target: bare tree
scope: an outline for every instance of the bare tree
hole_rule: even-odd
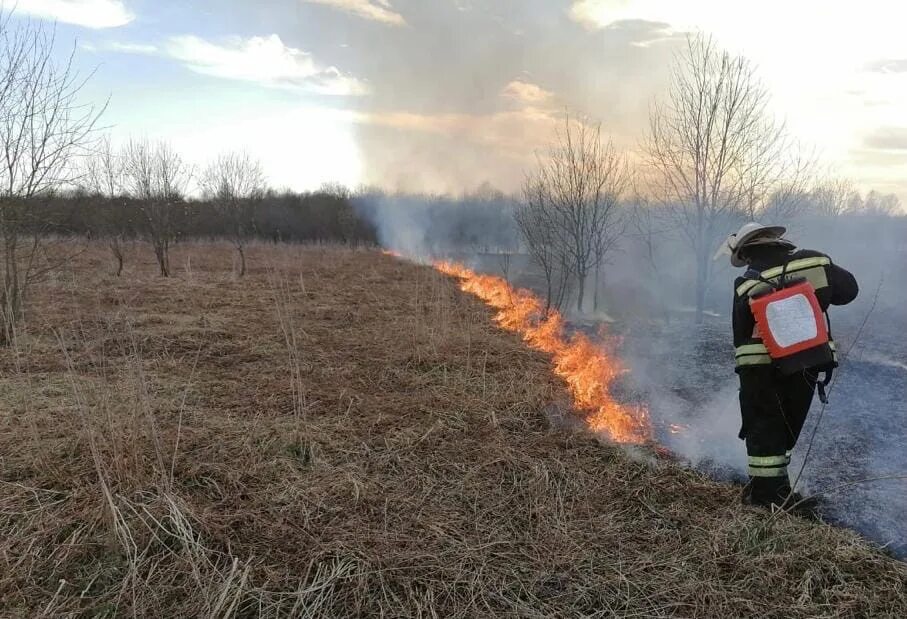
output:
[[[901,204],[899,198],[894,194],[883,194],[875,190],[871,190],[861,202],[854,201],[854,207],[852,212],[856,214],[882,216],[891,216],[897,213],[901,210]]]
[[[553,226],[554,211],[547,203],[548,195],[539,178],[529,177],[524,185],[524,200],[516,209],[514,215],[524,243],[532,259],[542,271],[546,287],[546,315],[552,308],[560,309],[569,287],[569,282],[572,275],[572,261],[564,244],[559,241]]]
[[[620,232],[620,199],[628,184],[629,174],[626,162],[609,141],[603,142],[600,125],[573,119],[565,115],[563,130],[558,133],[556,144],[550,148],[545,157],[539,157],[538,169],[527,179],[525,197],[536,202],[537,207],[546,211],[544,219],[550,227],[556,249],[554,255],[569,255],[571,271],[575,277],[577,288],[577,311],[583,311],[586,284],[592,271],[602,264]]]
[[[183,199],[192,175],[192,169],[167,142],[152,143],[146,140],[131,140],[124,149],[124,186],[132,197],[139,201],[145,233],[154,250],[162,277],[170,277],[169,248],[177,233],[179,209],[183,207]]]
[[[820,183],[810,191],[808,211],[812,214],[827,217],[836,217],[845,214],[852,197],[856,192],[851,181],[843,179],[831,179]]]
[[[644,149],[653,175],[651,184],[659,199],[669,208],[693,252],[696,268],[696,320],[701,323],[710,274],[710,257],[719,241],[740,218],[755,218],[773,203],[779,213],[788,211],[789,200],[798,196],[811,166],[788,137],[784,126],[769,114],[769,93],[756,76],[753,66],[743,57],[735,57],[718,47],[710,37],[689,36],[686,48],[676,57],[667,101],[654,104],[650,113],[650,126]]]
[[[670,323],[670,313],[666,303],[664,294],[666,283],[665,275],[662,270],[663,251],[661,249],[665,243],[665,239],[673,233],[671,219],[666,216],[664,207],[658,204],[654,204],[638,191],[634,191],[629,212],[629,235],[637,241],[642,249],[645,262],[651,274],[654,285],[654,292],[653,297],[660,306],[666,323]]]
[[[336,182],[323,182],[319,188],[319,192],[344,200],[349,200],[353,195],[352,191],[342,183]]]
[[[792,147],[793,156],[777,166],[784,174],[773,179],[773,184],[766,187],[766,192],[748,201],[745,209],[749,221],[761,219],[767,222],[784,222],[795,218],[809,207],[811,189],[810,185],[813,181],[814,159],[804,157],[797,147]]]
[[[886,216],[896,214],[900,209],[900,199],[894,194],[883,194],[876,190],[870,190],[864,197],[858,191],[854,190],[846,197],[843,207],[842,213],[849,215],[877,215]]]
[[[104,136],[100,141],[93,155],[88,157],[82,182],[83,187],[93,195],[105,198],[114,203],[122,198],[125,192],[124,183],[125,160],[123,154],[115,152],[108,136]],[[125,257],[124,247],[128,216],[125,204],[113,204],[113,209],[107,213],[103,232],[117,265],[116,272],[118,278],[122,273]]]
[[[227,153],[220,156],[207,167],[202,175],[201,186],[206,197],[212,200],[217,208],[228,221],[233,242],[240,257],[240,276],[244,276],[246,271],[245,246],[250,230],[254,209],[254,203],[262,198],[265,190],[264,176],[259,162],[252,159],[247,153]]]
[[[627,220],[619,202],[619,195],[623,193],[626,182],[626,177],[624,173],[618,193],[607,193],[605,208],[609,211],[610,222],[602,227],[598,234],[593,237],[593,260],[594,268],[593,311],[599,311],[600,291],[602,279],[602,268],[606,262],[608,256],[615,247],[626,229]]]
[[[73,68],[73,52],[61,63],[55,51],[55,31],[46,29],[39,23],[26,22],[14,25],[10,20],[11,15],[0,8],[0,253],[3,263],[0,286],[0,342],[9,342],[22,311],[23,300],[30,283],[53,266],[41,261],[42,231],[48,222],[42,220],[40,209],[41,200],[77,180],[76,161],[89,148],[94,139],[95,127],[103,109],[79,103],[79,95],[86,81]]]

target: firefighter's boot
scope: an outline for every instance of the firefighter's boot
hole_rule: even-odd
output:
[[[786,476],[768,477],[751,476],[749,482],[745,487],[741,498],[743,504],[762,507],[771,509],[773,505],[779,508],[784,503],[791,491],[789,482]]]
[[[793,492],[786,477],[777,478],[751,477],[749,483],[745,486],[741,499],[743,504],[766,508],[773,512],[780,511],[785,511],[793,515],[812,520],[819,520],[818,501],[813,497],[805,497],[799,493]]]

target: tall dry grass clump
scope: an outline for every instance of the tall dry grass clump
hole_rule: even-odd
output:
[[[439,273],[372,252],[262,245],[248,246],[248,272],[243,279],[224,269],[233,248],[225,243],[174,246],[172,279],[158,278],[154,261],[129,259],[123,278],[109,274],[104,247],[93,247],[38,288],[13,345],[0,354],[0,616],[311,617],[364,616],[901,616],[907,609],[907,569],[846,531],[743,509],[736,504],[737,489],[714,483],[647,452],[632,453],[549,423],[549,410],[569,419],[568,396],[544,356],[493,325],[488,309]]]

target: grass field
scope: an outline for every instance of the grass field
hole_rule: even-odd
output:
[[[134,248],[122,278],[110,276],[112,264],[101,246],[92,246],[32,291],[27,319],[12,348],[0,350],[0,615],[5,617],[130,616],[152,617],[301,616],[701,616],[720,617],[907,616],[907,566],[882,554],[848,531],[742,508],[736,503],[739,489],[709,481],[644,448],[619,448],[550,420],[566,409],[567,395],[545,356],[495,326],[489,310],[446,275],[375,252],[260,245],[249,249],[249,274],[236,279],[228,245],[196,244],[174,249],[172,279],[158,278],[149,247]]]

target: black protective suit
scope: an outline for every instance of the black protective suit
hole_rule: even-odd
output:
[[[788,375],[782,374],[773,364],[757,333],[746,290],[755,284],[750,277],[757,273],[771,273],[770,269],[783,266],[791,276],[805,278],[812,283],[822,310],[826,311],[830,305],[845,305],[858,295],[858,286],[853,274],[832,263],[823,253],[809,250],[795,250],[782,242],[776,245],[763,245],[745,249],[742,255],[749,262],[748,277],[736,278],[733,311],[733,332],[740,386],[740,402],[742,418],[740,437],[746,441],[750,480],[744,495],[745,502],[761,505],[783,504],[791,490],[787,471],[791,453],[801,432],[813,398],[819,373],[827,368],[814,367]]]

